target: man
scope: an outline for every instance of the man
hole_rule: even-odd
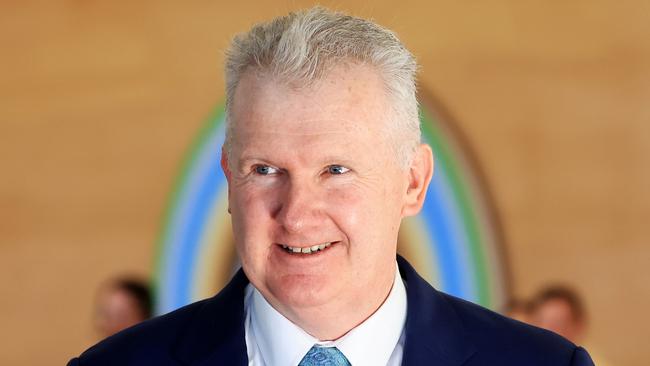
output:
[[[517,323],[480,307],[433,290],[395,250],[401,218],[419,213],[434,168],[431,148],[421,143],[415,92],[416,62],[393,33],[368,21],[316,8],[263,23],[235,39],[227,55],[226,68],[228,129],[223,151],[222,167],[229,183],[229,205],[237,250],[243,268],[219,294],[123,332],[86,351],[69,365],[136,364],[175,365],[452,365],[592,365],[585,351],[549,332]]]
[[[569,286],[558,284],[552,284],[544,287],[538,291],[531,301],[531,315],[530,320],[532,324],[559,334],[575,344],[583,345],[586,339],[588,331],[588,316],[583,300],[577,291]],[[593,347],[589,347],[591,356],[595,363],[599,366],[610,365],[598,350],[594,351]]]
[[[532,322],[535,325],[554,332],[577,344],[582,342],[586,332],[586,313],[582,301],[576,292],[568,287],[560,285],[553,285],[542,288],[532,300],[533,314]]]
[[[94,327],[98,335],[103,339],[125,329],[141,322],[151,317],[152,309],[152,302],[151,295],[148,284],[141,280],[134,278],[125,277],[112,279],[101,287],[98,292],[95,306]]]

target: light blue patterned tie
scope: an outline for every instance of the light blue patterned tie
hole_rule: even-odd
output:
[[[298,366],[351,366],[351,364],[339,349],[335,347],[323,347],[313,346],[301,361]]]

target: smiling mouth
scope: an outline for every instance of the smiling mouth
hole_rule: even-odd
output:
[[[309,255],[317,253],[325,250],[338,242],[328,242],[308,247],[294,247],[283,244],[279,244],[286,252],[299,255]]]

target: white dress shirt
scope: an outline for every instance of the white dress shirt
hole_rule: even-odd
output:
[[[297,366],[309,350],[315,345],[338,348],[350,362],[352,366],[375,366],[379,365],[400,366],[403,353],[404,335],[407,307],[406,291],[398,270],[396,268],[394,282],[388,297],[374,314],[342,337],[334,341],[320,341],[307,333],[282,315],[269,304],[257,289],[250,284],[246,287],[245,304],[246,319],[245,324],[245,337],[249,362],[249,366]]]

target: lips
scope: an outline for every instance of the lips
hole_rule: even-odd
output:
[[[304,255],[308,255],[320,252],[325,250],[335,244],[337,242],[327,242],[319,244],[305,247],[291,246],[283,244],[279,244],[284,250],[290,253],[295,254]]]

